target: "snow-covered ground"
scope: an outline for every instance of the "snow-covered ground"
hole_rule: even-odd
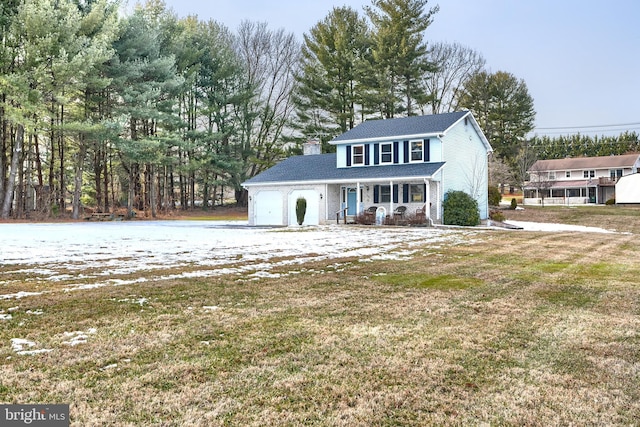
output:
[[[104,222],[48,224],[0,224],[0,263],[16,267],[7,273],[28,278],[20,281],[0,276],[0,300],[17,299],[40,295],[48,291],[34,290],[34,283],[61,284],[50,288],[66,291],[121,285],[152,280],[233,275],[239,280],[250,280],[296,273],[306,268],[309,262],[336,259],[335,269],[340,268],[340,259],[355,257],[361,262],[383,259],[400,259],[411,257],[417,248],[426,245],[435,250],[443,245],[462,244],[472,241],[474,236],[484,231],[477,229],[443,228],[358,227],[332,225],[315,227],[265,228],[247,227],[245,222],[177,221],[133,221],[129,222]],[[512,221],[507,222],[527,230],[543,231],[610,232],[600,228]],[[1,313],[0,321],[10,319],[10,313]],[[12,292],[1,292],[10,284]],[[142,305],[144,301],[134,301]]]
[[[471,241],[478,230],[418,228],[355,227],[335,225],[298,228],[248,228],[244,222],[176,221],[136,221],[48,224],[0,224],[0,263],[14,265],[12,272],[31,277],[19,286],[20,290],[2,294],[1,286],[11,284],[14,290],[18,282],[5,281],[0,275],[0,299],[18,299],[42,294],[43,291],[33,291],[30,282],[66,283],[62,289],[68,291],[184,277],[209,277],[223,275],[234,275],[243,280],[277,276],[273,269],[285,266],[290,275],[300,270],[308,263],[319,260],[335,259],[338,265],[341,259],[356,257],[362,262],[380,259],[399,259],[412,256],[416,247],[428,244],[435,249],[444,244],[459,244]]]

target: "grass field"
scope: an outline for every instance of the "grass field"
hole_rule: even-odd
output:
[[[151,281],[131,285],[46,294],[37,298],[0,301],[0,310],[8,319],[0,321],[0,401],[6,403],[71,403],[72,425],[262,426],[277,425],[370,426],[429,425],[637,425],[640,415],[640,228],[640,209],[596,207],[592,208],[548,208],[506,212],[507,218],[529,221],[551,221],[615,229],[618,234],[482,231],[466,244],[425,245],[403,260],[363,262],[356,258],[315,262],[297,273],[248,282],[229,277]],[[30,355],[18,351],[53,350]],[[0,273],[11,271],[11,266],[0,266]],[[16,336],[34,343],[18,342]]]

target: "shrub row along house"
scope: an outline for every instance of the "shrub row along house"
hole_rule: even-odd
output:
[[[488,154],[493,149],[471,113],[465,111],[434,115],[366,121],[329,142],[336,146],[336,153],[320,155],[320,145],[311,143],[305,146],[305,155],[288,158],[242,184],[248,191],[249,202],[248,217],[249,225],[296,225],[295,205],[297,199],[303,197],[307,202],[307,210],[303,225],[314,225],[337,221],[355,221],[357,216],[369,214],[382,221],[397,218],[421,217],[426,222],[441,222],[444,196],[448,190],[464,191],[477,201],[481,220],[488,217]]]
[[[636,174],[640,169],[640,153],[626,155],[542,160],[537,161],[529,170],[529,181],[524,188],[524,205],[557,204],[571,205],[580,204],[603,204],[612,199],[618,194],[625,198],[629,191],[621,189],[616,189],[618,183],[623,184],[622,178]],[[624,203],[639,203],[639,201]]]

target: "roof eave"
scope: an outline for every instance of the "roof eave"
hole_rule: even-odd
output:
[[[260,187],[277,185],[281,186],[292,185],[298,185],[302,184],[309,185],[338,184],[349,182],[371,183],[376,182],[403,181],[407,181],[419,179],[430,179],[444,168],[445,164],[443,164],[431,174],[423,175],[401,176],[394,176],[370,178],[341,178],[337,179],[315,180],[285,181],[274,181],[255,183],[241,183],[242,187],[246,188],[251,187]]]
[[[334,145],[344,144],[363,143],[368,143],[373,142],[401,140],[411,139],[428,138],[437,137],[441,138],[444,134],[444,132],[433,132],[429,133],[418,134],[408,135],[400,135],[379,137],[365,138],[361,138],[344,140],[334,141],[336,140],[329,141],[329,144]]]

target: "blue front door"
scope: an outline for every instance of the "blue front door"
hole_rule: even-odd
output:
[[[356,215],[357,211],[357,190],[354,188],[348,188],[347,191],[347,215]]]

